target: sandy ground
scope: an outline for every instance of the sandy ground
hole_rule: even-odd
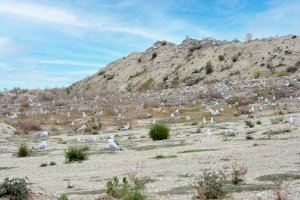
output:
[[[49,145],[46,150],[36,152],[32,157],[20,158],[13,156],[22,141],[26,141],[30,146],[34,146],[42,140],[37,134],[24,137],[18,136],[11,138],[0,138],[0,179],[7,177],[28,177],[32,191],[48,195],[54,199],[62,193],[67,193],[71,199],[96,199],[103,190],[107,181],[114,176],[122,177],[132,171],[137,172],[139,177],[147,179],[146,189],[149,199],[192,199],[195,192],[191,187],[205,170],[212,169],[220,169],[229,173],[234,162],[249,167],[243,184],[268,185],[273,183],[266,181],[258,181],[257,178],[263,175],[292,173],[300,175],[300,113],[291,114],[296,121],[294,125],[287,123],[290,115],[284,115],[284,120],[275,124],[271,124],[271,118],[278,118],[282,116],[264,117],[259,117],[252,120],[255,124],[254,128],[249,128],[244,124],[245,118],[237,118],[229,122],[219,123],[202,127],[197,125],[183,124],[171,125],[171,138],[163,141],[152,141],[147,135],[148,129],[142,128],[121,132],[102,132],[96,136],[98,141],[92,144],[84,141],[92,136],[68,133],[62,135],[50,136],[46,139]],[[89,159],[80,163],[65,164],[64,150],[70,145],[76,143],[90,146]],[[229,194],[227,199],[274,199],[272,189],[262,191],[245,191]],[[300,179],[283,181],[289,192],[289,199],[300,199]],[[107,138],[113,134],[124,151],[109,152],[105,149]],[[282,130],[290,128],[291,132],[274,135],[270,139],[262,133],[267,130]],[[227,130],[232,130],[238,133],[236,137],[225,137],[221,135]],[[155,159],[154,157],[161,154],[166,156],[175,154],[177,157],[162,159]],[[253,140],[245,140],[246,132],[254,130]],[[52,161],[56,162],[55,166],[40,167],[40,164]],[[208,127],[212,130],[213,136],[209,137],[205,134]],[[256,120],[262,120],[262,125],[256,124]],[[181,153],[187,150],[193,150],[189,153]],[[76,142],[79,136],[82,142]],[[201,127],[201,132],[197,131]]]

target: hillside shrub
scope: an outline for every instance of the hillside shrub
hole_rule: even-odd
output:
[[[135,176],[131,176],[130,175],[129,180],[125,177],[123,177],[121,185],[119,182],[119,178],[118,177],[114,177],[106,183],[106,193],[110,196],[116,199],[129,200],[144,200],[146,199],[146,195],[144,193],[145,184],[144,181],[139,179]]]
[[[256,71],[253,71],[253,77],[256,79],[260,78],[262,76],[262,72],[258,70],[254,70]]]
[[[18,149],[17,155],[19,156],[17,157],[25,157],[29,156],[30,152],[30,150],[26,143],[23,142],[23,144],[22,142]]]
[[[219,55],[218,57],[219,61],[224,61],[225,59],[223,55]]]
[[[209,74],[213,72],[213,66],[211,62],[209,60],[206,64],[205,68],[206,72],[206,74]]]
[[[224,187],[226,181],[226,177],[222,171],[207,171],[203,173],[204,174],[200,177],[200,181],[196,184],[195,189],[197,190],[198,198],[201,199],[221,199],[225,196],[225,192]]]
[[[151,126],[149,131],[149,135],[154,141],[158,140],[162,140],[167,139],[169,138],[169,134],[170,130],[166,125],[157,123]]]
[[[24,200],[30,191],[29,187],[28,189],[28,184],[26,179],[22,178],[16,178],[8,179],[10,178],[5,178],[3,182],[0,186],[0,197],[7,196],[11,197],[8,199],[13,200]]]
[[[82,161],[87,159],[88,157],[86,150],[84,147],[71,146],[71,147],[66,150],[65,151],[65,155],[67,162]]]

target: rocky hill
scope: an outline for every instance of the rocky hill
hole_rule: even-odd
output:
[[[234,84],[238,84],[243,81],[261,77],[268,79],[274,79],[285,76],[294,77],[299,78],[300,58],[300,36],[287,35],[287,36],[253,40],[247,42],[233,41],[220,41],[208,38],[201,40],[187,38],[179,45],[165,41],[158,41],[151,47],[144,52],[133,53],[114,62],[108,65],[97,73],[79,82],[73,84],[68,89],[72,94],[91,92],[95,94],[108,91],[116,91],[129,92],[175,88],[200,84],[200,85],[214,83],[221,81],[228,81]]]

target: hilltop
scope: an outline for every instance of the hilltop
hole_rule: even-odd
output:
[[[170,88],[181,88],[186,86],[203,85],[222,81],[229,82],[236,85],[242,81],[245,82],[261,77],[268,79],[274,79],[285,76],[293,76],[294,72],[300,67],[300,37],[289,35],[286,36],[252,40],[247,42],[233,41],[221,41],[209,38],[199,40],[187,38],[179,45],[165,41],[158,41],[144,52],[133,53],[109,64],[97,73],[74,84],[69,87],[70,92],[74,94],[86,93],[101,93],[105,91],[110,91],[131,92],[153,90],[160,90]]]

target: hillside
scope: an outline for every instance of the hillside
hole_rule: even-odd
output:
[[[153,90],[205,84],[214,83],[221,80],[235,84],[241,81],[253,80],[254,76],[258,76],[270,79],[295,74],[295,72],[300,66],[300,37],[288,35],[288,36],[270,38],[253,40],[248,42],[233,41],[229,42],[225,41],[220,41],[208,38],[199,40],[188,38],[178,45],[164,41],[158,41],[151,47],[144,52],[133,53],[116,61],[111,63],[97,73],[70,86],[70,92],[79,94],[87,92],[100,93],[106,91],[117,91],[128,92]],[[213,69],[211,74],[206,69],[207,65]]]

